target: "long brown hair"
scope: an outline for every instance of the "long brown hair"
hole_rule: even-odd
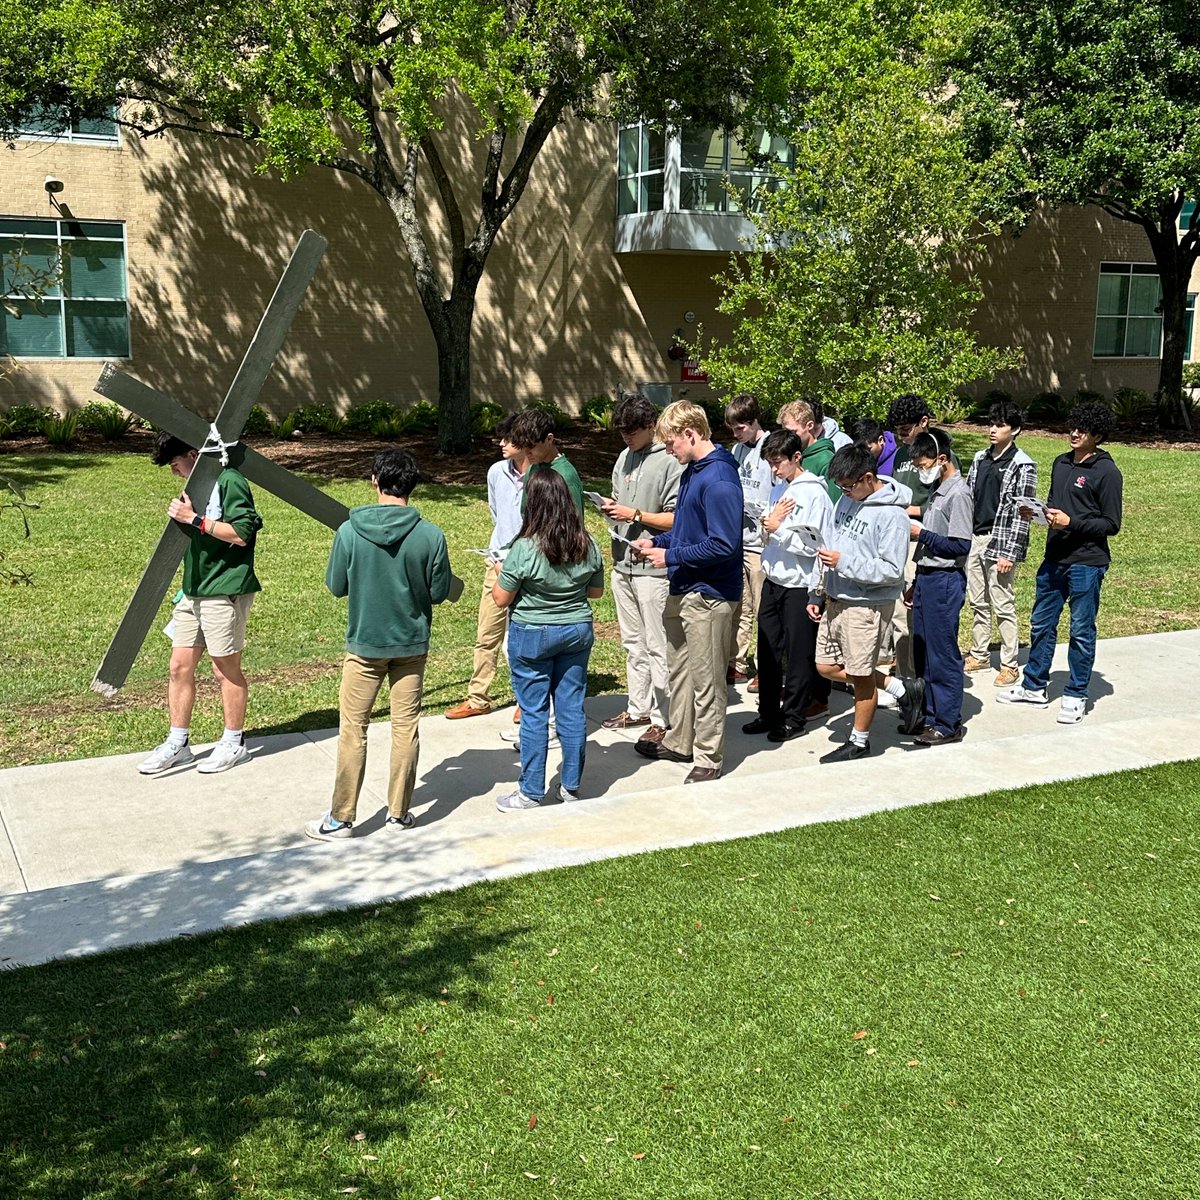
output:
[[[532,539],[552,566],[587,561],[592,544],[574,499],[563,477],[546,464],[537,464],[531,468],[524,486],[525,508],[519,536]]]

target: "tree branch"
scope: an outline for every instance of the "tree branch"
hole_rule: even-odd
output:
[[[452,244],[452,261],[455,274],[463,257],[465,242],[465,235],[461,209],[454,194],[453,185],[445,168],[433,136],[430,132],[421,139],[420,145],[437,186],[442,208],[447,220]]]

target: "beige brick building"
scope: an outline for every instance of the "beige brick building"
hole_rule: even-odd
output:
[[[22,360],[0,403],[32,402],[66,408],[86,403],[103,361],[110,360],[197,410],[212,411],[226,388],[295,239],[306,226],[328,238],[329,250],[263,398],[276,414],[314,400],[343,407],[375,398],[407,403],[437,399],[435,350],[391,216],[375,193],[354,179],[318,169],[288,185],[255,173],[253,150],[234,144],[160,138],[142,142],[101,125],[60,138],[30,138],[5,151],[0,181],[0,246],[71,244],[69,287],[17,321],[4,316],[0,347]],[[571,123],[556,131],[534,171],[527,195],[499,236],[479,293],[473,347],[474,397],[512,406],[545,396],[574,411],[592,394],[657,382],[656,399],[678,392],[684,365],[668,356],[677,332],[727,333],[711,277],[744,242],[749,225],[728,208],[722,177],[749,188],[765,177],[723,135],[694,130],[675,140],[638,126],[625,130]],[[982,252],[985,297],[978,324],[986,340],[1022,346],[1028,365],[996,382],[1021,396],[1050,389],[1155,387],[1159,339],[1149,247],[1137,229],[1091,209],[1036,216],[1019,238],[995,239]]]

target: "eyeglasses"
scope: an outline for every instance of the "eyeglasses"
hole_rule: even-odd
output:
[[[839,490],[845,495],[850,495],[855,487],[862,482],[865,475],[859,477],[848,485],[838,482]]]

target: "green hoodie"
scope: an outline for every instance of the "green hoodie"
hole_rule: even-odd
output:
[[[445,601],[449,594],[452,576],[444,533],[411,506],[398,504],[377,504],[352,508],[349,519],[336,532],[325,580],[334,597],[349,596],[346,650],[363,658],[386,659],[426,655],[429,647],[432,605]]]
[[[841,497],[842,493],[836,482],[829,478],[828,469],[835,452],[833,441],[824,437],[815,439],[802,453],[802,465],[804,469],[820,476],[826,481],[826,487],[831,499],[836,503]]]

